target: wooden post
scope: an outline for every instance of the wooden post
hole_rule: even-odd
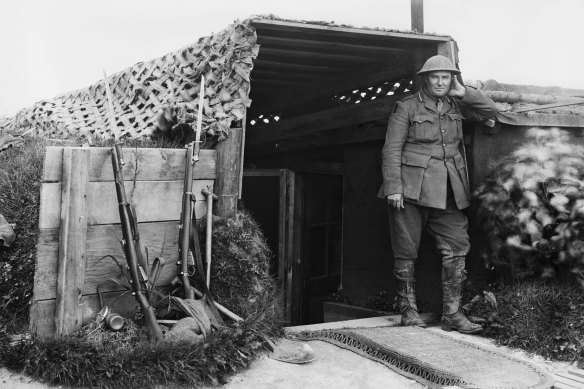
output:
[[[422,88],[424,82],[422,77],[416,74],[422,67],[427,58],[426,59],[426,54],[423,49],[417,48],[412,50],[411,65],[411,71],[413,83],[413,91],[416,92]]]
[[[411,0],[411,29],[416,31],[420,33],[424,32],[423,6],[423,0]]]
[[[82,318],[82,312],[79,306],[79,300],[82,294],[85,273],[87,230],[87,199],[89,180],[90,148],[64,148],[63,153],[63,161],[61,189],[61,202],[59,252],[57,267],[57,278],[55,311],[56,337],[70,334],[81,326]]]
[[[215,193],[219,198],[216,204],[216,214],[220,217],[227,217],[237,210],[237,202],[239,195],[239,186],[241,163],[242,149],[241,145],[243,141],[243,132],[242,128],[232,128],[228,138],[220,142],[217,146],[217,175],[215,187]]]
[[[459,63],[458,54],[458,48],[456,42],[453,40],[449,40],[451,41],[438,43],[437,48],[437,54],[442,55],[448,58],[458,67],[458,61]]]

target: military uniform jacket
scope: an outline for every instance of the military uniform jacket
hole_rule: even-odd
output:
[[[465,159],[460,152],[460,144],[463,139],[462,119],[482,121],[495,117],[497,110],[493,102],[474,88],[467,87],[464,98],[442,97],[443,107],[439,113],[436,100],[423,90],[403,99],[396,104],[389,119],[385,142],[382,151],[382,163],[383,185],[380,191],[380,198],[393,194],[402,193],[406,202],[434,208],[445,209],[447,200],[447,182],[450,182],[456,205],[460,210],[470,205],[470,193]]]

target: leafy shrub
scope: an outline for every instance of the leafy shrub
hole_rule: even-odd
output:
[[[569,144],[567,133],[554,129],[548,130],[532,129],[527,132],[527,141],[508,158],[492,170],[483,183],[475,192],[478,227],[482,234],[482,256],[489,264],[510,268],[516,271],[534,272],[545,277],[552,277],[558,273],[570,272],[580,275],[584,269],[584,177],[584,148]]]

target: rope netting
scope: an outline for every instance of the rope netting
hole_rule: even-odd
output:
[[[140,62],[107,78],[113,97],[113,106],[116,122],[111,127],[104,81],[101,80],[86,88],[64,94],[49,100],[39,101],[31,107],[23,109],[14,116],[0,121],[0,131],[15,131],[21,133],[30,130],[41,136],[65,137],[78,136],[109,138],[149,136],[158,131],[165,132],[180,124],[190,124],[196,121],[201,74],[205,76],[206,83],[203,124],[204,135],[215,136],[220,140],[228,136],[231,124],[244,118],[245,108],[249,107],[250,75],[259,47],[255,30],[248,21],[236,22],[220,32],[200,39],[195,43],[177,51],[147,62]]]

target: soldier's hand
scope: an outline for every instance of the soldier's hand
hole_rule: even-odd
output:
[[[458,81],[457,77],[453,75],[452,78],[451,85],[450,89],[447,96],[463,98],[465,96],[466,92],[466,88]]]
[[[394,194],[386,196],[387,201],[390,206],[399,211],[399,210],[404,208],[403,194],[397,193],[399,194]]]

